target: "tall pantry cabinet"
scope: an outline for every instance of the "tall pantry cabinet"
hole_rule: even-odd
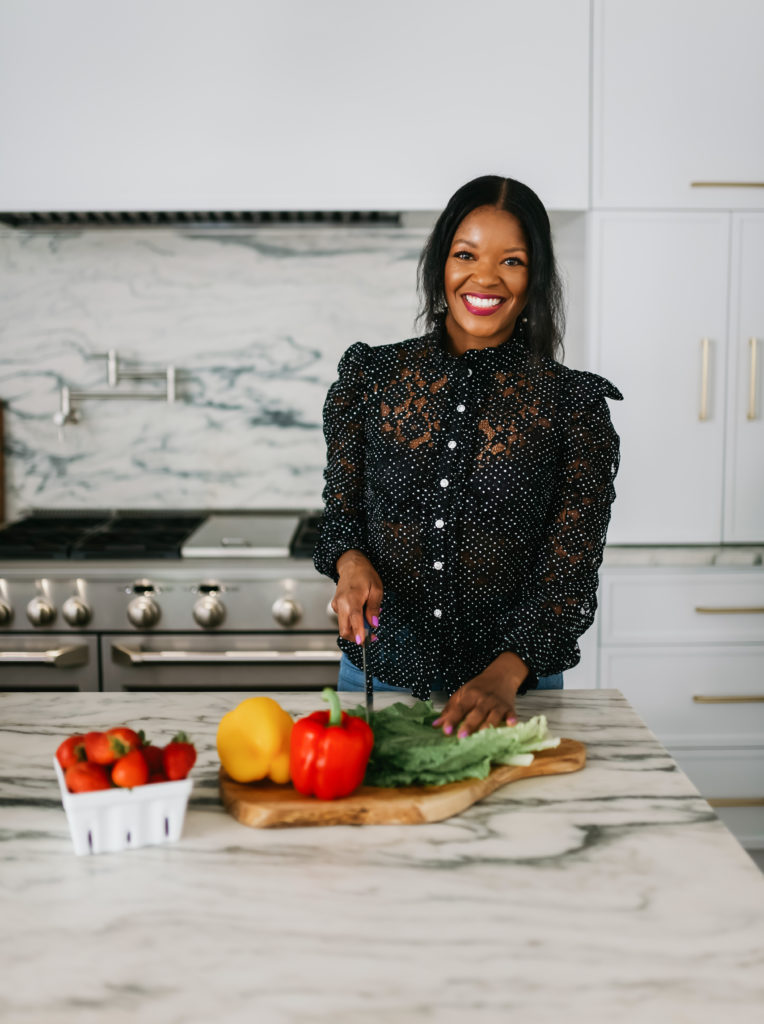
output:
[[[593,0],[592,193],[588,255],[590,365],[622,389],[625,400],[611,409],[623,446],[608,544],[666,546],[628,567],[614,558],[603,568],[598,625],[598,686],[620,688],[745,845],[764,848],[764,568],[753,546],[764,543],[764,193],[764,66],[759,53],[764,31],[764,4],[743,0],[717,5],[685,0]]]

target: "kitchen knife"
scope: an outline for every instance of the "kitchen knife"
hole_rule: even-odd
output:
[[[365,623],[364,633],[364,637],[362,645],[362,660],[365,683],[366,711],[366,720],[369,724],[373,708],[373,679],[370,662],[370,657],[367,651],[367,647],[369,640],[369,630]]]

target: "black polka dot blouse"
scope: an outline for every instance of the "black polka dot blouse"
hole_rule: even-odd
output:
[[[456,358],[447,351],[442,319],[432,334],[373,348],[359,341],[344,353],[324,406],[324,432],[327,444],[323,521],[313,560],[319,571],[337,581],[336,560],[348,549],[362,550],[378,571],[384,586],[377,642],[370,646],[374,675],[389,684],[408,688],[425,700],[436,682],[451,695],[504,651],[514,651],[531,669],[520,693],[536,685],[536,678],[572,668],[581,659],[577,639],[594,621],[598,575],[612,506],[620,446],[605,400],[623,397],[607,379],[548,360],[532,362],[519,319],[513,337],[496,348],[469,351]],[[361,648],[340,638],[337,643],[360,668]]]

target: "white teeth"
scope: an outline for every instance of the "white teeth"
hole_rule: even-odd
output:
[[[477,296],[469,294],[465,296],[471,305],[478,307],[490,307],[498,305],[502,300],[499,298],[480,298]]]

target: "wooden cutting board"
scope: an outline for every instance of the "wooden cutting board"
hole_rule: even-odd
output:
[[[486,780],[470,779],[439,786],[393,788],[362,787],[347,797],[332,801],[322,801],[301,795],[290,785],[278,785],[267,780],[255,783],[237,783],[220,768],[220,792],[223,805],[241,824],[259,828],[375,824],[417,824],[440,821],[459,813],[505,784],[528,777],[574,772],[584,767],[586,758],[584,744],[571,739],[562,739],[558,747],[538,752],[530,766],[500,766],[492,770]]]

